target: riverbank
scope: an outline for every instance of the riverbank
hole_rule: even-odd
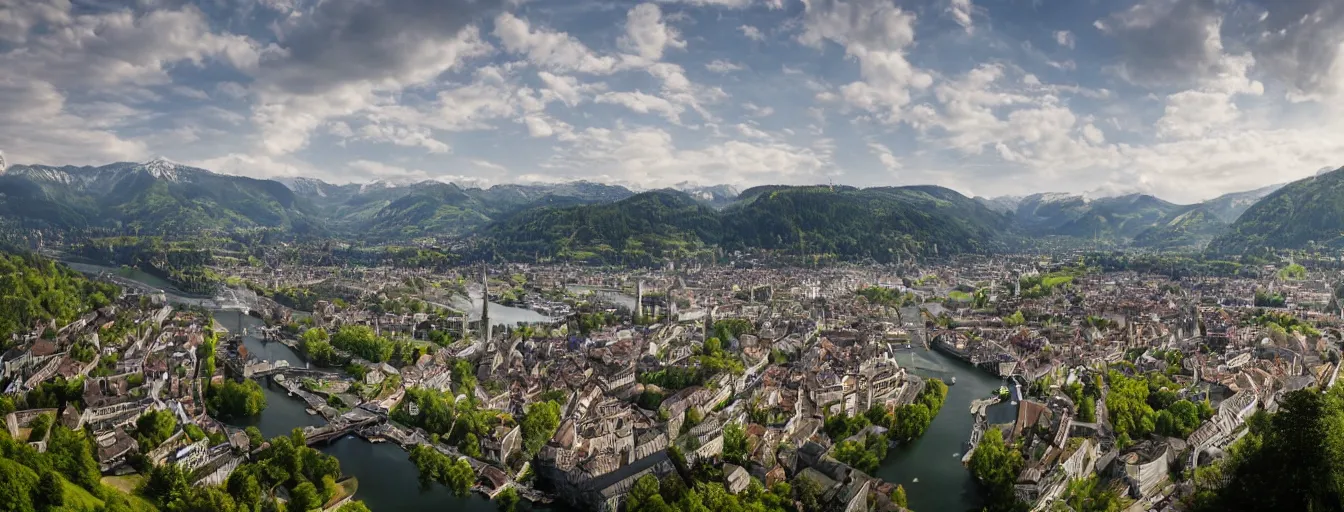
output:
[[[897,353],[898,361],[908,370],[924,378],[936,377],[948,382],[955,377],[957,384],[950,386],[944,405],[922,437],[892,449],[887,458],[873,475],[893,484],[900,484],[906,489],[909,508],[915,510],[930,510],[958,512],[983,508],[983,502],[978,485],[962,463],[967,447],[967,436],[974,429],[975,416],[969,413],[973,401],[987,398],[1002,385],[1002,380],[970,364],[936,350],[920,349],[917,344],[914,349]],[[985,408],[986,419],[992,423],[1004,422],[1016,416],[1016,405],[1001,403]]]

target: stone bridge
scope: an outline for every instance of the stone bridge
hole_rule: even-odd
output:
[[[288,377],[307,378],[305,377],[318,378],[339,378],[342,374],[336,371],[305,368],[300,368],[289,366],[282,366],[252,373],[250,378],[262,378],[282,374]]]
[[[306,445],[312,446],[322,443],[328,443],[364,428],[378,424],[386,420],[380,414],[349,422],[334,422],[325,426],[305,430]]]

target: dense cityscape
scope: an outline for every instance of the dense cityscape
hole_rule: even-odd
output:
[[[1344,512],[1344,24],[1344,0],[0,0],[0,512]]]
[[[1307,420],[1327,425],[1344,417],[1335,389],[1340,342],[1337,264],[1274,263],[1172,278],[1148,257],[1096,254],[949,257],[942,263],[777,267],[749,254],[720,265],[631,269],[553,264],[472,264],[429,270],[410,266],[288,265],[263,249],[253,261],[209,267],[225,282],[214,296],[189,293],[142,271],[70,261],[79,272],[40,256],[12,256],[5,261],[7,350],[4,355],[6,496],[32,495],[34,507],[96,501],[106,510],[362,510],[360,482],[328,447],[355,443],[399,445],[423,488],[445,487],[448,506],[469,506],[478,495],[505,510],[570,508],[582,510],[880,510],[976,508],[995,510],[1228,510],[1228,500],[1295,500],[1267,490],[1246,496],[1244,487],[1282,463],[1276,450],[1317,450],[1325,441],[1282,430]],[[945,463],[960,466],[972,488],[919,479],[927,455],[901,462],[911,469],[892,471],[892,461],[919,447],[937,418],[960,416]],[[281,405],[304,410],[302,423],[278,427],[265,416]]]

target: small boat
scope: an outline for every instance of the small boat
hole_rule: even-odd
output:
[[[956,377],[954,376],[952,376],[949,382],[949,384],[954,385],[956,384]]]

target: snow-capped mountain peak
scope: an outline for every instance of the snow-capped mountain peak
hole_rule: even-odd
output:
[[[674,186],[675,189],[704,200],[725,199],[730,199],[735,198],[741,193],[734,187],[726,184],[705,186],[690,182],[681,182]]]
[[[179,170],[185,167],[181,164],[172,161],[162,157],[160,157],[143,164],[139,167],[155,178],[169,181],[176,182],[180,179]]]
[[[292,191],[299,194],[314,195],[321,197],[327,197],[326,187],[331,186],[323,181],[318,179],[305,177],[282,177],[273,179],[284,185]]]

